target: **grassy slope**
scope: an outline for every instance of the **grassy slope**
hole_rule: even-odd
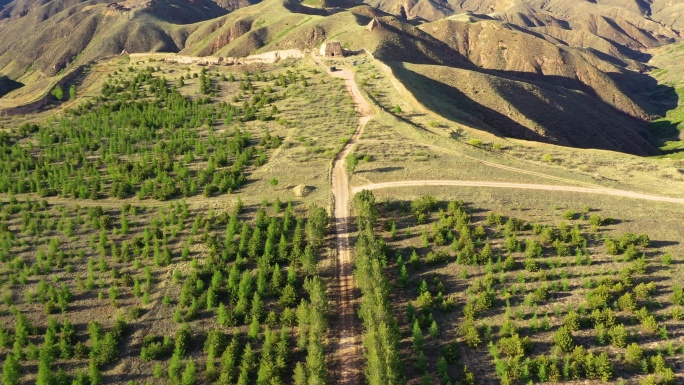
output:
[[[428,109],[414,98],[375,61],[360,65],[356,76],[365,93],[386,111],[370,122],[360,142],[359,153],[373,157],[373,162],[361,162],[352,178],[354,185],[405,179],[451,179],[543,182],[548,183],[565,183],[598,184],[614,188],[678,196],[682,196],[681,186],[684,181],[681,171],[684,165],[680,160],[645,158],[610,151],[577,149],[542,143],[510,139],[486,133],[471,124],[455,122]],[[554,181],[483,165],[482,161],[536,171],[563,179]],[[391,112],[397,105],[403,110],[399,115]],[[476,163],[463,155],[481,160]],[[431,148],[424,145],[436,146]]]
[[[663,151],[667,153],[669,157],[680,159],[684,159],[684,81],[682,81],[684,74],[684,65],[682,59],[684,59],[684,44],[679,43],[670,46],[664,47],[654,51],[654,56],[650,63],[657,67],[651,74],[654,77],[662,84],[675,89],[678,96],[678,103],[677,107],[667,112],[665,116],[655,121],[651,124],[650,128],[658,140],[658,144]]]
[[[265,202],[273,202],[276,197],[282,202],[292,201],[296,211],[302,213],[312,202],[324,207],[330,203],[329,170],[334,156],[353,131],[356,123],[356,114],[342,82],[319,72],[313,60],[287,61],[272,65],[257,65],[237,67],[203,67],[195,65],[182,65],[144,60],[128,61],[123,58],[115,58],[94,66],[80,85],[78,98],[31,116],[0,119],[0,126],[13,129],[27,119],[47,124],[60,120],[62,109],[77,106],[99,94],[101,85],[110,76],[128,76],[130,67],[135,71],[151,65],[162,69],[156,75],[163,76],[172,84],[176,84],[180,76],[207,69],[215,83],[220,84],[220,90],[214,100],[232,103],[232,95],[241,94],[238,81],[232,83],[218,80],[216,73],[233,74],[238,78],[246,71],[262,71],[265,76],[295,71],[306,77],[309,86],[296,85],[288,87],[286,99],[275,101],[278,121],[234,123],[229,126],[218,123],[214,131],[231,130],[236,126],[251,133],[253,141],[257,144],[266,131],[283,139],[283,145],[269,152],[269,160],[264,166],[251,168],[247,184],[234,194],[205,198],[201,194],[185,199],[192,214],[172,244],[175,257],[179,257],[183,244],[188,240],[193,218],[213,212],[219,215],[230,212],[239,199],[246,204],[244,219],[251,220],[255,211]],[[107,383],[125,383],[129,380],[139,381],[143,378],[157,384],[166,383],[166,379],[153,379],[152,374],[155,361],[147,362],[139,360],[141,338],[149,333],[170,334],[178,327],[172,322],[174,307],[162,305],[161,300],[166,295],[177,299],[181,286],[171,283],[171,272],[176,269],[188,274],[191,262],[175,260],[171,266],[151,266],[154,282],[151,288],[151,303],[143,304],[131,294],[129,288],[120,287],[120,297],[116,306],[111,305],[106,295],[100,300],[96,292],[82,292],[77,286],[75,277],[85,275],[86,261],[75,262],[69,274],[62,268],[51,271],[77,295],[66,315],[76,325],[79,336],[85,332],[88,321],[96,320],[109,328],[116,313],[127,315],[130,308],[139,307],[143,309],[141,318],[133,317],[127,318],[131,328],[120,351],[123,360],[102,369]],[[159,212],[170,209],[169,203],[149,200],[105,198],[95,201],[48,197],[47,216],[57,218],[65,208],[70,214],[98,204],[117,219],[122,206],[130,203],[138,208],[138,214],[131,216],[131,235],[110,234],[110,238],[118,243],[135,235]],[[77,224],[74,236],[64,236],[58,231],[48,231],[42,234],[60,240],[66,249],[87,249],[87,239],[94,231]],[[216,319],[212,313],[193,323],[193,334],[197,342],[192,355],[201,356],[202,336]],[[34,290],[41,277],[33,276],[22,289],[0,283],[0,296],[23,298],[26,293]],[[44,328],[46,320],[41,306],[20,301],[14,304],[30,318],[35,325]],[[189,77],[180,91],[191,99],[199,97],[199,80]],[[198,243],[191,247],[191,255],[203,262],[206,257],[207,247]],[[112,261],[108,255],[107,263],[125,273],[138,274],[129,264]],[[20,237],[29,245],[43,245],[42,237],[22,233]],[[311,193],[305,197],[296,197],[291,188],[300,184],[309,186]],[[87,361],[73,359],[68,362],[69,371],[87,367]],[[0,324],[5,327],[12,325],[11,315],[3,310],[0,314]],[[330,275],[333,261],[325,260],[320,266],[323,276]],[[25,366],[23,380],[30,382],[35,376],[36,370]],[[18,217],[7,217],[7,223],[13,230],[19,226]],[[18,255],[32,261],[34,256],[22,248]],[[253,82],[257,89],[273,84],[268,82]],[[108,286],[115,281],[106,275],[102,282]],[[215,231],[216,236],[224,236],[225,225]],[[246,332],[245,327],[238,327],[230,333]],[[9,196],[1,195],[0,202],[8,202]],[[23,202],[28,196],[20,193],[18,197]],[[291,372],[282,375],[289,380]],[[207,381],[200,373],[201,383]],[[180,199],[170,203],[180,205]],[[302,356],[295,352],[294,357]]]

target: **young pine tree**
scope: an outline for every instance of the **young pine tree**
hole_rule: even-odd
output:
[[[2,368],[2,383],[6,385],[18,385],[20,381],[20,370],[21,368],[19,362],[13,353],[8,353]]]
[[[293,377],[293,384],[296,385],[307,385],[307,375],[304,367],[301,362],[298,362],[295,367]]]
[[[182,375],[181,380],[181,385],[195,385],[197,380],[196,375],[196,368],[195,364],[193,360],[189,360],[185,365],[185,369]]]

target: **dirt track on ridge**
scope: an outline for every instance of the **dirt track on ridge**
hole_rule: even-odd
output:
[[[374,114],[370,105],[363,97],[355,81],[353,70],[344,68],[332,72],[328,71],[329,75],[343,79],[346,87],[350,94],[359,117],[358,125],[350,140],[336,157],[334,163],[332,171],[332,192],[334,200],[333,220],[335,225],[338,263],[338,291],[339,295],[338,310],[339,316],[338,333],[338,342],[335,351],[335,360],[339,369],[338,383],[344,385],[356,385],[361,383],[362,365],[362,351],[361,342],[355,330],[353,267],[351,255],[350,228],[351,221],[350,212],[350,201],[351,193],[345,159],[350,153],[361,135],[366,124]],[[319,65],[324,66],[313,54],[314,59]]]

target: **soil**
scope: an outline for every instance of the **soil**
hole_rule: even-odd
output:
[[[352,137],[335,159],[332,172],[332,190],[334,202],[333,222],[335,226],[338,261],[338,278],[339,308],[338,341],[335,351],[335,360],[339,369],[339,377],[337,383],[345,385],[355,385],[361,383],[362,363],[362,348],[355,326],[353,268],[351,253],[350,230],[351,219],[350,212],[350,191],[349,180],[345,160],[352,150],[361,135],[366,124],[374,115],[373,110],[370,105],[363,97],[354,79],[354,72],[347,68],[341,68],[334,71],[327,71],[331,76],[343,79],[346,87],[352,97],[357,112],[359,116],[359,123]],[[318,64],[327,69],[314,55],[314,59]]]

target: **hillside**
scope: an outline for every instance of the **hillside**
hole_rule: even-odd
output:
[[[649,127],[656,140],[656,145],[660,146],[661,150],[671,157],[681,158],[684,157],[684,60],[684,45],[680,43],[653,50],[653,57],[648,63],[656,68],[651,74],[659,83],[669,87],[674,88],[679,97],[679,101],[676,107],[670,110],[663,116],[652,123]],[[655,95],[655,100],[660,101],[658,97],[663,95]]]
[[[352,51],[368,50],[375,58],[398,68],[409,68],[425,82],[417,82],[407,72],[397,71],[398,78],[428,106],[444,116],[504,136],[586,148],[598,148],[644,155],[658,155],[656,139],[647,124],[676,107],[678,97],[673,88],[645,74],[651,70],[647,50],[679,40],[677,13],[659,2],[600,1],[596,3],[522,0],[510,1],[465,1],[436,5],[430,2],[401,3],[385,2],[368,6],[316,7],[291,0],[269,0],[254,4],[245,1],[188,3],[165,0],[105,4],[97,0],[83,2],[53,0],[41,5],[29,0],[17,0],[5,6],[0,24],[3,34],[11,37],[0,42],[0,73],[30,88],[8,95],[7,100],[25,100],[27,94],[54,84],[50,77],[67,73],[90,61],[124,52],[180,52],[185,55],[236,57],[282,49],[313,50],[326,40],[337,39]],[[434,81],[436,93],[420,90]],[[373,20],[375,24],[372,30],[367,27]]]
[[[95,59],[119,54],[123,51],[134,52],[167,51],[173,52],[181,49],[188,34],[194,28],[191,24],[218,17],[242,6],[249,5],[247,1],[230,1],[219,4],[209,0],[190,1],[174,0],[134,1],[117,3],[98,0],[81,1],[55,0],[44,2],[17,0],[7,5],[0,14],[0,28],[4,37],[0,43],[0,66],[2,73],[17,78],[28,75],[32,71],[39,71],[39,76],[52,76],[73,66]]]
[[[680,278],[684,272],[684,45],[675,34],[679,15],[655,10],[673,2],[606,0],[588,2],[467,0],[405,4],[404,11],[339,0],[266,0],[254,3],[169,0],[107,4],[98,0],[19,0],[5,8],[0,24],[0,384],[5,385],[248,385],[448,385],[594,384],[665,385],[684,383],[684,289]],[[335,55],[320,55],[321,44],[332,41]],[[670,23],[653,21],[659,11]],[[440,9],[439,17],[429,18],[429,9]]]

